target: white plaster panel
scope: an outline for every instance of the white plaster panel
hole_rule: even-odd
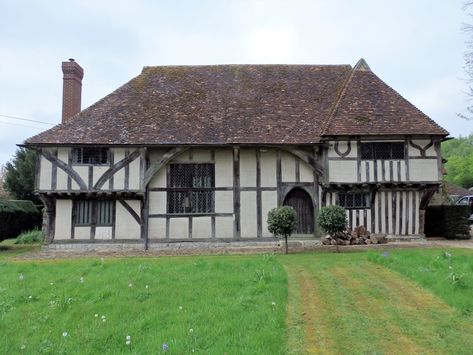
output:
[[[211,217],[195,217],[193,218],[192,219],[192,239],[212,238],[211,220]]]
[[[173,239],[184,239],[188,238],[188,218],[184,217],[182,218],[171,218],[170,221],[170,238]]]
[[[67,184],[68,176],[62,169],[58,168],[57,171],[57,177],[56,188],[59,190],[66,190],[67,188]],[[69,154],[69,148],[58,148],[58,152],[57,154],[58,160],[59,160],[63,162],[67,165],[68,164]]]
[[[415,157],[422,156],[420,152],[417,148],[413,147],[409,144],[408,145],[408,155],[411,157]],[[431,140],[413,140],[412,142],[417,145],[423,148],[429,144]],[[426,150],[426,156],[435,156],[437,155],[435,150],[434,145],[433,145]]]
[[[357,182],[357,161],[350,161],[334,160],[329,162],[329,172],[330,182]],[[378,173],[379,175],[379,170]]]
[[[192,161],[189,158],[189,150],[186,150],[179,155],[170,161],[173,162],[178,162],[187,163]]]
[[[270,210],[277,207],[277,192],[275,191],[262,191],[262,233],[263,237],[272,237],[272,234],[268,231],[267,220],[268,214]]]
[[[93,169],[93,185],[97,184],[96,183],[100,178],[109,168],[109,166],[94,166]],[[102,189],[108,189],[108,179],[102,187]]]
[[[240,186],[245,187],[256,187],[256,150],[252,149],[242,149],[240,152]]]
[[[95,239],[98,240],[107,240],[112,239],[112,227],[106,226],[97,226],[96,228],[95,235]]]
[[[71,239],[71,233],[72,211],[72,200],[67,200],[57,199],[56,201],[55,232],[54,239],[58,240]]]
[[[438,174],[437,159],[416,159],[414,160],[409,160],[409,177],[411,181],[438,181]]]
[[[162,188],[166,187],[167,180],[166,167],[164,167],[158,171],[153,177],[150,182],[150,187],[155,188],[153,187],[158,187]]]
[[[330,141],[329,146],[328,153],[328,157],[335,157],[339,158],[340,157],[335,150],[335,141]],[[357,156],[357,142],[355,141],[351,141],[351,148],[350,153],[345,157],[350,158],[356,158]],[[348,141],[339,141],[338,144],[338,149],[342,154],[346,152],[347,150],[348,145]]]
[[[241,201],[241,216],[240,214],[241,222],[241,238],[256,238],[257,234],[257,222],[256,213],[257,215],[256,206],[256,191],[242,191],[240,199]]]
[[[141,237],[140,228],[139,224],[133,217],[125,208],[121,203],[117,202],[116,206],[115,239],[138,239]],[[126,200],[127,203],[140,217],[141,213],[141,205],[139,200]]]
[[[233,155],[232,150],[217,150],[215,153],[215,187],[233,187]]]
[[[77,166],[73,166],[73,168],[78,174],[82,179],[86,185],[87,187],[88,185],[88,176],[89,166],[83,166],[75,165]]]
[[[113,189],[116,190],[122,190],[124,189],[125,169],[123,168],[119,170],[114,174],[113,183]],[[122,148],[115,148],[114,151],[114,162],[115,164],[121,160],[123,160],[125,156],[125,150]]]
[[[303,182],[313,182],[314,180],[313,171],[309,165],[303,161],[301,160],[299,160],[299,165],[300,165],[299,169],[300,173],[300,181]]]
[[[277,185],[276,175],[277,157],[275,150],[267,150],[261,149],[260,159],[261,177],[261,187],[276,187]]]
[[[166,213],[167,202],[166,197],[166,192],[162,191],[150,191],[149,194],[149,213],[152,214],[162,214]]]
[[[193,161],[198,162],[196,163],[202,162],[204,163],[211,162],[211,151],[208,149],[193,149],[192,153]]]
[[[74,227],[74,239],[81,240],[86,240],[90,239],[91,232],[91,228],[88,226],[77,226],[79,227]]]
[[[233,213],[233,191],[215,191],[215,212],[218,213]]]
[[[295,157],[286,152],[282,152],[281,155],[281,177],[283,182],[294,182],[296,181],[295,170],[296,163],[295,162]]]
[[[130,163],[129,170],[129,189],[132,190],[139,190],[140,188],[140,157],[138,157]]]
[[[216,217],[216,238],[229,238],[229,239],[233,238],[234,221],[234,217]]]
[[[148,223],[148,237],[152,239],[165,239],[166,237],[166,219],[164,218],[149,218]]]
[[[39,189],[42,190],[51,190],[52,167],[52,163],[43,157],[41,157],[40,168],[40,174]]]

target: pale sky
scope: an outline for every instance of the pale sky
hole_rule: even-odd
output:
[[[197,64],[355,64],[362,56],[377,75],[447,130],[454,136],[473,133],[473,122],[458,118],[468,104],[467,88],[463,68],[466,36],[461,27],[468,19],[463,10],[461,0],[314,0],[166,1],[158,0],[112,1],[0,0],[0,115],[15,116],[58,124],[61,118],[62,92],[61,62],[73,57],[84,69],[82,108],[86,108],[141,72],[143,66]],[[43,124],[10,119],[0,116],[0,165],[11,159],[18,143],[50,126]]]

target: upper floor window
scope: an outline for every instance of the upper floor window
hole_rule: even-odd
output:
[[[214,212],[214,193],[213,189],[215,185],[215,169],[213,164],[169,164],[169,176],[168,187],[173,189],[167,193],[168,213],[210,213]]]
[[[349,209],[359,209],[368,208],[370,204],[370,194],[365,192],[338,192],[338,204],[343,207]]]
[[[395,160],[404,159],[405,155],[404,142],[371,142],[369,143],[361,143],[361,160],[375,160],[377,159],[382,160]]]
[[[99,165],[108,164],[108,154],[109,148],[91,147],[82,147],[80,148],[73,148],[72,153],[72,162],[75,164],[94,164]]]

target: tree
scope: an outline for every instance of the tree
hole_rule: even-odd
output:
[[[6,172],[6,168],[5,165],[0,165],[0,199],[8,200],[12,198],[11,197],[8,191],[5,190],[4,185]]]
[[[347,219],[345,209],[342,207],[337,205],[334,205],[321,208],[318,219],[318,225],[327,233],[336,240],[337,253],[339,250],[338,243],[338,239],[341,233],[345,231],[347,222]]]
[[[269,211],[268,216],[268,230],[273,234],[278,237],[284,237],[285,241],[285,253],[288,254],[288,243],[287,238],[295,231],[297,224],[297,216],[296,212],[292,207],[286,206],[280,206],[282,207],[275,208]]]
[[[468,135],[470,136],[456,138],[442,143],[442,154],[448,161],[445,165],[445,167],[447,174],[444,180],[466,188],[469,188],[473,186],[473,134]]]
[[[5,172],[4,188],[12,194],[15,199],[24,200],[30,200],[37,204],[41,204],[41,203],[34,193],[35,166],[36,164],[36,152],[32,150],[28,150],[24,148],[19,148],[16,152],[14,157],[11,162],[7,162],[5,167],[6,173]]]

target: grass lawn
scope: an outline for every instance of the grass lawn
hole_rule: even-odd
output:
[[[22,251],[0,251],[0,353],[111,354],[126,353],[147,354],[151,353],[258,354],[297,354],[316,353],[339,354],[412,354],[417,353],[440,354],[471,354],[473,339],[472,251],[455,249],[446,254],[444,249],[414,249],[389,251],[340,254],[315,253],[284,255],[213,256],[101,259],[94,258],[54,261],[15,261],[4,255]],[[127,335],[131,336],[131,345],[126,345]],[[164,352],[163,343],[169,348]]]

